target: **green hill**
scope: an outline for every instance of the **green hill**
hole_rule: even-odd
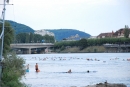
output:
[[[34,33],[34,30],[30,27],[26,25],[18,23],[13,21],[7,20],[11,25],[15,31],[16,34],[23,33],[29,32],[27,33],[31,32]]]
[[[56,40],[59,41],[64,39],[68,39],[79,40],[81,38],[87,38],[91,36],[91,35],[81,31],[74,29],[44,29],[46,30],[54,33],[55,35]],[[28,26],[24,24],[19,23],[9,20],[7,20],[11,25],[15,31],[16,34],[22,33],[26,33],[29,32],[27,33],[31,32],[34,33],[35,31],[35,30]],[[75,37],[76,34],[77,35],[80,37],[72,38]]]

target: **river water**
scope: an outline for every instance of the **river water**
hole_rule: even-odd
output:
[[[32,87],[69,87],[74,86],[79,87],[83,87],[88,85],[92,85],[98,83],[103,83],[106,81],[109,83],[119,83],[127,85],[127,87],[130,87],[130,61],[127,61],[127,59],[130,59],[130,53],[67,53],[65,54],[32,54],[18,55],[22,57],[26,60],[26,64],[25,65],[29,64],[30,65],[29,70],[30,71],[25,74],[25,78],[22,79],[22,81]],[[35,70],[35,64],[38,63],[40,71],[41,72],[36,73]],[[72,72],[73,73],[66,73],[70,68]],[[89,70],[90,72],[88,73],[87,71]]]

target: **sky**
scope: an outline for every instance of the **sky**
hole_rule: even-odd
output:
[[[10,0],[9,3],[14,5],[6,5],[6,9],[5,18],[6,20],[10,20],[14,21],[18,23],[24,24],[30,27],[35,30],[46,29],[74,29],[85,32],[93,36],[96,36],[100,34],[101,33],[116,31],[120,29],[125,27],[125,25],[128,25],[130,28],[130,0]],[[3,5],[0,5],[0,17],[3,18],[1,17],[2,13]],[[4,0],[0,0],[0,4],[2,4]]]

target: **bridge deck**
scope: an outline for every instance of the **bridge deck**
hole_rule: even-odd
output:
[[[49,47],[53,47],[55,45],[52,43],[15,43],[17,44],[12,44],[10,45],[12,49],[13,48],[36,48]]]

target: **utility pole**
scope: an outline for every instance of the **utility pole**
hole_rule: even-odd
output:
[[[0,37],[0,81],[1,83],[2,71],[2,59],[3,49],[4,35],[4,27],[5,13],[5,9],[6,11],[5,6],[5,0],[4,0],[3,5],[2,18],[1,22],[2,24],[2,31]]]
[[[4,32],[5,18],[5,13],[6,7],[5,9],[6,3],[9,3],[9,0],[3,0],[3,4],[0,4],[1,5],[3,5],[2,17],[2,21],[0,18],[0,23],[2,23],[2,31],[0,35],[0,82],[1,84],[2,71],[2,64],[3,66],[2,61],[3,50],[4,38]],[[13,5],[11,4],[6,4],[9,5]]]

